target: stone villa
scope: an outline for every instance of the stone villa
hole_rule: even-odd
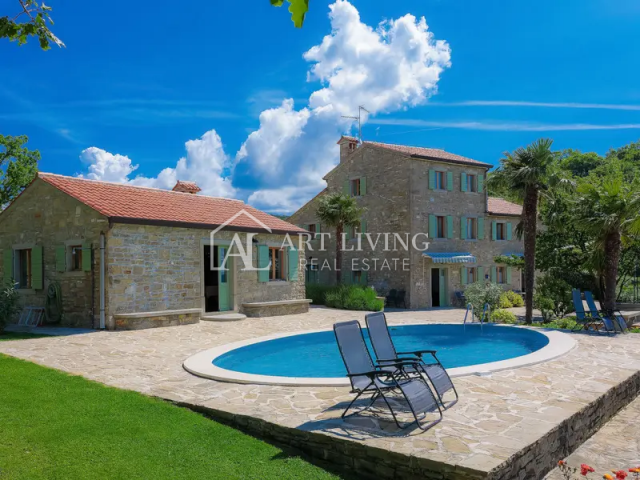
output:
[[[235,200],[197,195],[199,188],[194,183],[180,182],[170,191],[40,173],[34,181],[0,215],[0,280],[17,284],[24,306],[57,308],[62,303],[62,325],[82,327],[131,329],[196,322],[202,319],[242,318],[242,314],[257,316],[304,312],[309,308],[305,300],[304,275],[298,275],[300,250],[282,247],[285,234],[297,234],[303,229]],[[233,243],[235,233],[245,246],[248,240],[253,257],[260,267],[272,266],[266,271],[245,270],[239,257],[230,258],[226,270],[209,268],[220,263]],[[212,243],[211,230],[216,231]]]
[[[366,209],[359,226],[347,233],[347,249],[356,250],[360,237],[362,251],[344,251],[341,268],[343,281],[371,285],[384,294],[391,289],[404,290],[409,308],[435,307],[453,305],[456,293],[465,289],[465,285],[483,278],[504,285],[505,289],[522,290],[521,272],[508,266],[495,264],[494,257],[504,254],[522,255],[523,243],[516,239],[515,228],[520,219],[521,207],[503,199],[489,197],[484,186],[486,175],[491,165],[437,149],[413,147],[365,141],[360,145],[356,138],[344,136],[338,142],[340,149],[340,163],[324,177],[328,187],[288,218],[290,222],[316,233],[331,233],[331,240],[326,239],[324,251],[319,251],[320,239],[314,240],[306,253],[308,282],[334,283],[335,232],[320,223],[316,217],[318,199],[326,193],[341,192],[356,197],[358,204]],[[369,233],[374,241],[378,234],[399,234],[406,243],[397,240],[384,248],[384,236],[374,248],[358,233]],[[425,240],[428,233],[428,248],[420,248]],[[417,238],[416,247],[405,240]]]

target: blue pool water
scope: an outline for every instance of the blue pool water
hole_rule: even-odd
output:
[[[398,351],[437,350],[439,358],[446,368],[460,367],[503,360],[528,354],[544,347],[548,342],[548,337],[533,330],[491,325],[446,325],[434,324],[390,327],[393,340]],[[226,369],[245,373],[289,377],[342,377],[346,374],[333,331],[297,335],[258,343],[233,350],[222,355],[212,361],[215,366]],[[364,330],[366,340],[373,358],[375,359],[368,337],[368,332]]]

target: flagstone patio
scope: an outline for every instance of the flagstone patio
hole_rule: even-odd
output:
[[[289,387],[224,383],[193,376],[182,368],[183,361],[195,353],[215,346],[276,333],[330,328],[334,322],[357,318],[363,321],[364,313],[312,307],[309,313],[279,317],[248,318],[244,321],[220,323],[202,322],[198,324],[136,331],[106,332],[0,343],[0,352],[73,373],[116,387],[134,390],[186,405],[261,436],[294,446],[311,456],[338,464],[361,475],[383,478],[407,478],[418,475],[423,478],[458,479],[462,478],[531,479],[542,478],[558,461],[571,453],[640,393],[640,334],[612,337],[572,333],[578,345],[568,354],[542,364],[497,372],[490,375],[461,377],[454,380],[460,395],[460,402],[445,412],[444,421],[425,433],[415,430],[400,433],[382,417],[369,416],[344,422],[338,419],[342,407],[352,398],[347,387]],[[461,322],[465,311],[455,309],[390,312],[388,318],[390,324]]]

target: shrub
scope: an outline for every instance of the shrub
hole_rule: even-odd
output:
[[[376,292],[373,288],[369,287],[354,285],[341,285],[332,287],[325,286],[321,289],[313,290],[314,295],[317,294],[322,298],[322,303],[331,308],[337,308],[351,310],[381,311],[384,305],[384,301],[377,298]],[[318,293],[322,290],[322,294]]]
[[[536,293],[534,296],[534,307],[540,310],[542,314],[543,320],[545,323],[551,321],[554,315],[554,309],[555,305],[553,299],[546,297],[540,293]]]
[[[568,313],[574,311],[572,297],[572,287],[565,281],[558,277],[550,275],[545,275],[538,281],[538,285],[536,289],[536,295],[551,300],[553,307],[548,309],[548,302],[543,302],[546,309],[552,310],[555,315],[560,318],[564,317]],[[536,297],[534,295],[534,302]]]
[[[548,323],[545,323],[543,326],[547,328],[568,329],[570,330],[575,328],[577,324],[574,316],[570,317],[565,317],[561,319],[557,319]]]
[[[499,308],[504,309],[513,307],[513,305],[511,302],[509,297],[506,292],[500,295],[498,304]]]
[[[0,335],[4,330],[5,326],[10,322],[21,309],[19,302],[19,295],[12,284],[6,284],[0,287]]]
[[[506,310],[499,309],[491,312],[491,320],[496,323],[515,324],[517,321],[515,314]]]
[[[305,286],[306,292],[306,298],[311,299],[314,305],[325,305],[325,297],[326,293],[336,288],[331,286],[316,284],[309,284],[308,282]]]
[[[513,307],[520,307],[524,306],[524,301],[523,297],[515,292],[510,290],[506,292],[506,294],[509,299],[509,300]]]
[[[478,281],[467,286],[464,292],[467,303],[469,303],[473,306],[475,317],[480,318],[485,304],[488,303],[493,311],[496,309],[500,301],[500,297],[503,292],[502,288],[498,284],[481,281]]]

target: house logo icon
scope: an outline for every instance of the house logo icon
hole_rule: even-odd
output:
[[[219,265],[215,265],[213,251],[210,257],[210,268],[212,271],[227,270],[227,260],[231,257],[241,257],[244,265],[243,271],[253,271],[268,270],[271,266],[270,262],[266,267],[260,268],[254,267],[253,256],[253,243],[256,232],[246,232],[246,230],[262,230],[266,233],[272,233],[272,229],[246,210],[242,209],[209,233],[209,237],[210,243],[209,248],[213,249],[216,245],[216,234],[225,229],[231,227],[235,230],[246,229],[243,233],[246,237],[246,243],[244,246],[239,233],[235,233],[231,241],[224,239],[224,258],[219,259]],[[233,225],[234,221],[242,216],[246,216],[256,227],[250,227]]]

